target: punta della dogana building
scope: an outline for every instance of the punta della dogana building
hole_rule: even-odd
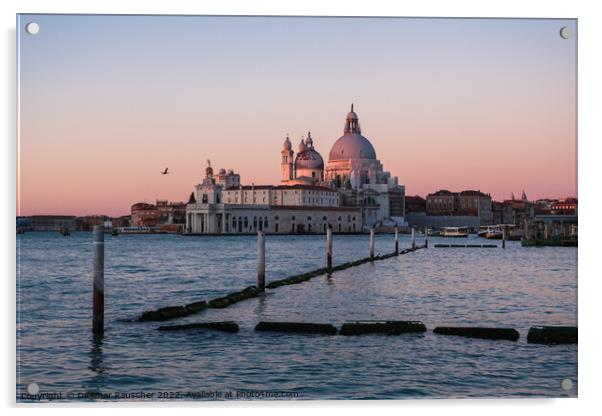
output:
[[[204,177],[195,189],[186,209],[186,232],[192,234],[231,234],[263,232],[284,234],[295,233],[324,233],[329,226],[336,233],[357,233],[371,227],[386,227],[405,226],[405,187],[398,184],[398,178],[385,171],[371,142],[362,135],[358,117],[352,106],[345,119],[344,134],[333,143],[326,165],[314,142],[310,131],[299,144],[296,156],[289,136],[285,139],[281,153],[281,182],[276,185],[242,185],[240,175],[231,170],[220,169],[216,174],[210,164],[206,168]]]

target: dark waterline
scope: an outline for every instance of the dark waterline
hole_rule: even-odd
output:
[[[384,399],[462,397],[574,397],[577,393],[577,345],[549,346],[526,344],[526,333],[531,325],[577,325],[577,250],[573,248],[521,248],[519,242],[507,242],[507,249],[428,249],[319,277],[301,284],[282,287],[224,309],[211,309],[173,322],[184,323],[214,320],[234,320],[242,327],[238,334],[196,331],[166,333],[155,331],[159,324],[122,322],[148,309],[210,299],[256,283],[256,238],[252,236],[214,237],[183,237],[175,235],[106,236],[106,333],[102,340],[91,337],[92,246],[90,233],[75,233],[66,238],[56,233],[29,233],[17,236],[17,400],[31,381],[40,385],[40,393],[77,393],[240,391],[280,391],[298,394],[298,399]],[[422,320],[430,331],[417,335],[353,337],[254,333],[253,328],[259,320],[317,322],[340,324],[351,319],[383,319]],[[267,282],[325,266],[325,240],[323,236],[266,236]],[[522,336],[518,342],[481,340],[439,336],[430,332],[437,325],[479,325],[516,327]],[[366,235],[334,236],[334,264],[368,256],[368,239]],[[393,251],[392,235],[377,235],[377,254]],[[567,392],[559,386],[564,377],[572,379],[574,388]],[[409,236],[401,236],[401,248],[409,246]],[[432,238],[431,243],[451,240]]]

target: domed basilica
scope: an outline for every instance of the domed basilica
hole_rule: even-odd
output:
[[[351,110],[346,117],[343,135],[336,140],[331,149],[326,167],[320,153],[315,149],[313,140],[309,131],[306,139],[301,139],[296,158],[289,137],[285,140],[281,155],[282,183],[289,185],[316,185],[340,190],[342,205],[362,207],[363,224],[369,226],[379,223],[387,225],[404,225],[404,206],[405,188],[398,184],[398,178],[385,171],[381,162],[377,159],[375,149],[369,140],[362,135],[359,119],[351,104]]]
[[[299,143],[296,157],[289,137],[285,139],[281,155],[281,170],[282,176],[280,185],[243,185],[238,174],[231,170],[220,169],[216,176],[209,162],[203,180],[196,185],[186,209],[186,234],[247,234],[259,231],[276,234],[325,233],[329,225],[335,233],[358,233],[375,226],[390,230],[394,226],[404,226],[404,187],[399,185],[397,179],[384,170],[370,141],[361,134],[359,119],[352,106],[346,118],[343,135],[333,143],[326,166],[322,157],[315,147],[311,132]]]

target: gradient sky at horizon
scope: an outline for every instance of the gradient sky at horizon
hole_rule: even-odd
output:
[[[406,195],[423,195],[441,189],[479,189],[500,200],[525,190],[529,198],[577,196],[576,78],[576,35],[567,40],[559,36],[560,27],[567,26],[576,34],[576,20],[534,19],[342,18],[53,15],[19,15],[18,24],[20,119],[18,214],[126,215],[133,203],[161,199],[184,202],[202,177],[208,158],[215,168],[234,168],[245,184],[277,184],[280,179],[280,151],[287,132],[295,147],[309,129],[317,149],[327,161],[331,145],[342,135],[344,118],[353,101],[364,135],[371,141],[381,162],[406,188]],[[36,36],[25,34],[25,25],[32,20],[41,25]],[[159,174],[167,166],[171,175]]]

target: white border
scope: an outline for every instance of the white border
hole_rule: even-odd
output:
[[[5,336],[1,344],[3,368],[1,379],[2,405],[14,408],[15,388],[15,239],[14,235],[16,163],[16,114],[15,29],[16,13],[194,14],[342,15],[476,17],[546,17],[579,19],[579,162],[580,236],[579,259],[579,399],[521,400],[445,400],[360,402],[354,401],[271,403],[188,403],[166,409],[156,404],[85,406],[95,414],[105,413],[108,407],[120,407],[111,411],[132,413],[134,407],[142,407],[145,414],[162,414],[167,411],[194,412],[190,407],[202,407],[212,413],[240,413],[243,409],[251,415],[273,413],[305,414],[309,412],[332,412],[335,407],[344,407],[346,413],[363,414],[373,407],[380,413],[418,412],[429,414],[436,413],[494,415],[527,411],[531,414],[565,415],[569,412],[588,413],[594,409],[600,377],[600,330],[596,319],[601,316],[599,295],[601,275],[597,271],[595,260],[596,238],[601,226],[595,222],[595,209],[600,206],[599,165],[601,133],[600,124],[600,75],[602,71],[599,42],[602,37],[602,25],[593,2],[508,0],[504,1],[419,1],[407,2],[351,0],[337,1],[312,0],[280,1],[274,0],[254,1],[130,0],[28,1],[5,0],[0,2],[4,55],[2,67],[3,96],[1,113],[4,127],[2,181],[5,202],[2,206],[2,220],[1,263],[4,267],[2,298]],[[63,405],[52,407],[19,406],[25,414],[41,412],[45,413],[80,414],[76,406]]]

